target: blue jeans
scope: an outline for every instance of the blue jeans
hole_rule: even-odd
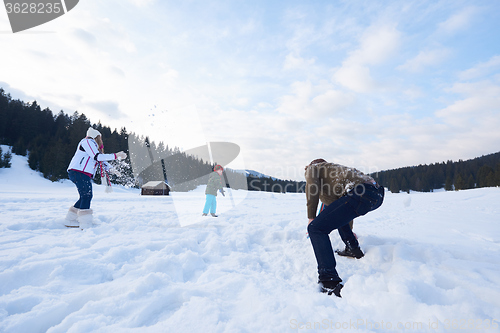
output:
[[[349,223],[348,224],[339,228],[338,227],[338,231],[339,235],[345,244],[351,246],[359,246],[359,244],[357,241],[356,237],[353,232]],[[327,205],[322,204],[320,212],[322,212]]]
[[[76,185],[78,192],[80,196],[79,200],[73,206],[78,209],[89,209],[91,200],[93,196],[91,178],[87,175],[83,174],[83,173],[72,170],[68,171],[69,179]]]
[[[216,207],[217,205],[216,200],[216,196],[210,194],[206,194],[206,200],[205,205],[203,211],[204,214],[208,214],[209,212],[213,214],[217,213],[216,212]]]
[[[347,224],[343,226],[338,228],[338,233],[342,240],[346,245],[355,247],[359,246],[359,244],[348,222]]]
[[[329,236],[329,233],[337,228],[343,240],[352,247],[358,247],[358,243],[349,226],[349,222],[357,217],[364,215],[370,211],[377,209],[382,204],[384,196],[384,188],[368,184],[359,184],[345,195],[328,206],[308,225],[308,232],[318,264],[319,281],[331,281],[342,282],[335,268],[336,263]]]

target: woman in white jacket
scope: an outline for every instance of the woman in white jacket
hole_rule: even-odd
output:
[[[73,157],[69,165],[68,170],[69,179],[76,185],[80,196],[78,200],[74,205],[70,207],[66,217],[66,227],[79,227],[83,229],[92,225],[92,209],[90,209],[90,204],[92,197],[92,180],[98,167],[102,162],[102,167],[108,171],[113,168],[105,161],[126,158],[126,154],[122,151],[112,154],[104,154],[101,133],[90,126],[85,138],[80,141]]]

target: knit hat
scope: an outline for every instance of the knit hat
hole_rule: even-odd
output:
[[[223,167],[221,165],[217,165],[214,167],[214,171],[218,171],[219,170],[223,171]]]
[[[317,159],[316,159],[310,162],[312,163],[308,164],[311,165],[321,163],[326,163],[327,161],[321,158]]]
[[[90,137],[94,139],[98,136],[102,135],[101,134],[99,131],[94,129],[95,128],[89,127],[89,130],[88,128],[86,136],[89,137]]]
[[[327,163],[327,161],[321,158],[317,159],[316,159],[312,161],[311,161],[309,165],[305,166],[305,170],[307,170],[308,167],[315,164],[322,163]]]

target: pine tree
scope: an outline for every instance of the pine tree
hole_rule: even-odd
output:
[[[492,170],[492,172],[490,172],[486,178],[486,186],[489,187],[495,187],[495,174]]]
[[[485,165],[484,165],[478,170],[477,175],[477,187],[486,187],[495,186],[494,183],[494,171],[492,167]]]
[[[455,190],[460,190],[465,189],[465,182],[460,174],[458,174],[456,179],[455,180]]]
[[[12,149],[12,153],[16,154],[17,155],[26,156],[27,152],[27,148],[23,137],[20,137],[13,146]]]
[[[453,182],[451,177],[449,175],[446,179],[445,185],[445,189],[446,191],[450,191],[453,190]]]
[[[499,162],[496,166],[495,171],[495,186],[500,186],[500,164]]]
[[[406,192],[409,193],[410,193],[410,190],[408,182],[406,178],[406,177],[403,176],[401,182],[401,190]]]
[[[393,193],[399,193],[401,189],[398,183],[396,178],[392,178],[390,182],[389,190]]]
[[[3,159],[3,160],[2,164],[4,168],[10,168],[11,166],[11,159],[12,155],[10,151],[4,154]]]
[[[470,174],[467,180],[466,185],[466,189],[471,189],[475,188],[475,183],[474,178],[472,174]]]
[[[427,177],[422,177],[423,181],[422,179],[421,185],[422,183],[421,191],[426,192],[431,192],[431,189],[430,182]]]

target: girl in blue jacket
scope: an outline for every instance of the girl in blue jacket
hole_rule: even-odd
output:
[[[207,216],[209,212],[213,217],[217,217],[216,212],[216,208],[217,204],[216,201],[217,191],[220,191],[223,196],[225,195],[223,188],[223,182],[221,177],[223,172],[223,168],[221,165],[217,165],[214,167],[214,171],[210,174],[205,193],[206,195],[206,200],[202,215]]]

